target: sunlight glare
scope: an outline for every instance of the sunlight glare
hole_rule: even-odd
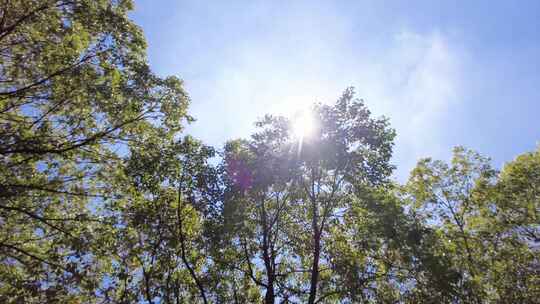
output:
[[[302,113],[301,113],[294,119],[292,128],[294,136],[298,139],[302,140],[303,139],[310,136],[314,132],[315,126],[314,120],[311,114],[312,113],[308,113],[304,112]]]

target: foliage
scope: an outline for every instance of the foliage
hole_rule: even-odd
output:
[[[538,178],[538,169],[539,151],[522,155],[498,172],[491,167],[487,159],[474,152],[459,147],[454,150],[454,156],[450,165],[440,161],[422,160],[414,170],[407,186],[408,193],[412,198],[414,214],[438,233],[441,246],[436,250],[443,250],[439,254],[447,255],[452,261],[452,268],[460,273],[460,277],[455,288],[459,292],[456,300],[477,303],[535,303],[538,298],[538,276],[539,272],[538,243],[540,202],[537,190],[540,184]]]
[[[152,73],[146,61],[146,43],[140,29],[127,17],[134,4],[125,0],[11,0],[0,5],[0,303],[446,303],[537,303],[540,296],[540,149],[518,157],[498,171],[482,155],[458,146],[450,163],[422,158],[404,186],[392,181],[392,151],[395,134],[386,118],[374,118],[362,100],[356,99],[351,87],[334,103],[316,104],[306,112],[315,125],[311,133],[293,135],[294,119],[268,115],[256,123],[256,130],[249,139],[229,140],[220,151],[182,133],[184,125],[193,120],[187,113],[189,98],[178,77],[161,78]]]
[[[129,189],[120,179],[127,164],[126,156],[143,145],[153,143],[165,148],[181,129],[183,121],[191,119],[186,112],[189,99],[183,90],[181,81],[174,77],[163,79],[153,75],[145,61],[145,41],[139,28],[128,19],[127,13],[132,7],[131,1],[58,1],[48,0],[36,1],[17,0],[2,2],[0,30],[0,190],[2,199],[0,203],[0,251],[1,269],[0,297],[2,302],[92,302],[105,295],[103,289],[116,258],[113,254],[118,207],[107,211],[108,202],[120,207],[132,193],[119,191],[119,187]]]

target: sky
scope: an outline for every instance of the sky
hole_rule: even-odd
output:
[[[291,115],[315,102],[333,103],[347,87],[352,86],[375,116],[386,116],[397,133],[393,161],[397,168],[395,179],[404,181],[420,157],[449,160],[453,146],[462,145],[491,157],[495,166],[500,167],[520,154],[535,149],[540,142],[540,1],[315,1],[222,1],[136,0],[132,19],[144,30],[148,43],[148,55],[151,68],[161,76],[175,75],[183,79],[192,100],[190,113],[198,120],[185,131],[214,146],[221,147],[226,140],[249,136],[254,129],[254,121],[265,114]]]

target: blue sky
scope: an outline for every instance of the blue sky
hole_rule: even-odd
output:
[[[136,0],[136,8],[131,17],[143,28],[149,44],[148,53],[151,66],[160,75],[176,75],[183,79],[192,99],[191,113],[198,119],[187,131],[206,142],[219,147],[228,139],[248,136],[253,130],[253,121],[266,113],[287,114],[306,107],[313,101],[333,102],[347,86],[353,86],[375,115],[386,115],[397,132],[394,162],[398,167],[396,177],[402,181],[420,157],[449,158],[453,146],[464,145],[493,158],[495,165],[499,167],[519,154],[536,148],[540,139],[540,1],[392,1],[194,1]]]

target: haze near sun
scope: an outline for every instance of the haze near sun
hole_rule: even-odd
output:
[[[297,139],[301,140],[312,135],[315,129],[315,123],[313,115],[310,111],[302,111],[297,114],[293,119],[292,124],[292,128],[293,134]]]

